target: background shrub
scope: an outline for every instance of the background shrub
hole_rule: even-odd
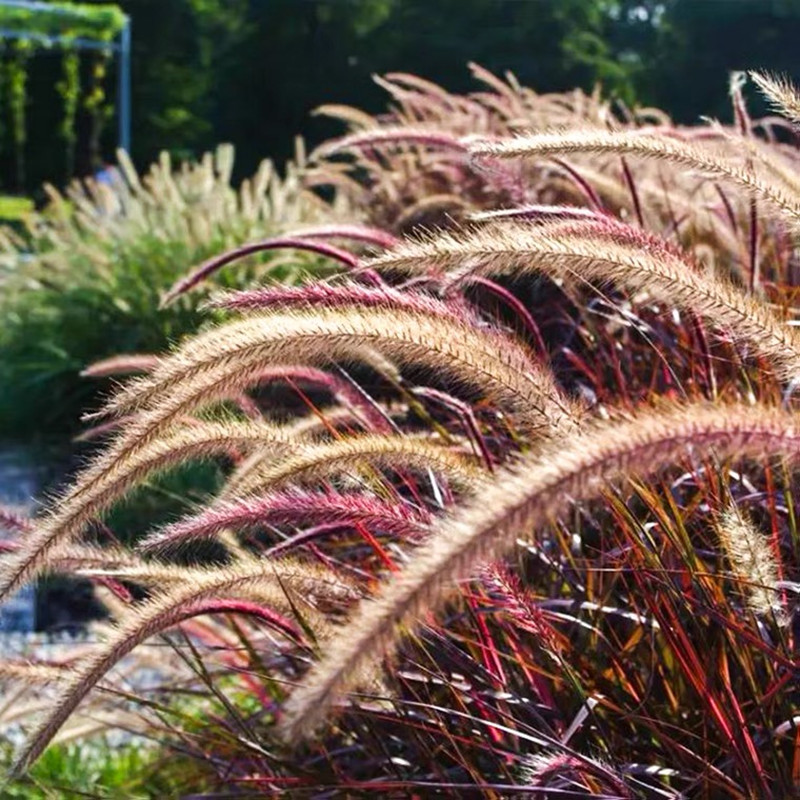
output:
[[[29,217],[23,234],[6,228],[0,270],[0,310],[5,321],[0,336],[0,439],[30,440],[37,436],[60,440],[80,430],[80,414],[97,405],[97,397],[108,390],[109,382],[83,379],[79,373],[90,364],[107,356],[129,353],[157,353],[198,327],[197,295],[167,309],[159,308],[161,294],[182,274],[211,255],[240,243],[269,236],[288,226],[317,221],[331,213],[324,202],[302,189],[295,165],[289,164],[285,178],[279,176],[271,162],[263,161],[257,173],[237,187],[232,186],[233,148],[223,145],[197,163],[174,168],[166,154],[141,179],[125,156],[102,182],[94,179],[73,183],[63,196],[50,186],[48,206]],[[314,263],[297,255],[292,261],[270,259],[275,277],[289,279]],[[268,268],[240,270],[232,279],[243,284]],[[229,275],[223,272],[219,278],[225,284]]]

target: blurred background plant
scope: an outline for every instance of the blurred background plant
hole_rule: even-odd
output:
[[[79,430],[81,414],[96,405],[98,396],[108,390],[109,381],[81,379],[80,372],[93,362],[114,354],[159,352],[198,326],[197,298],[161,310],[160,296],[178,277],[209,256],[243,242],[266,237],[288,227],[334,218],[335,208],[303,188],[299,176],[304,156],[298,144],[298,161],[287,165],[282,176],[270,161],[263,161],[255,175],[235,186],[231,183],[234,149],[226,144],[196,162],[175,167],[166,153],[141,178],[124,153],[118,166],[108,168],[104,178],[73,182],[63,194],[48,185],[48,204],[40,211],[28,211],[21,226],[4,230],[0,255],[0,308],[4,321],[0,335],[0,438],[30,441],[38,437],[61,442]],[[220,273],[220,282],[241,284],[268,270],[277,278],[292,280],[307,269],[316,269],[318,259],[295,254],[290,260],[273,253],[259,268]]]
[[[155,797],[178,797],[181,791],[180,764],[172,753],[168,759],[153,748],[143,747],[141,742],[131,742],[122,745],[95,738],[95,740],[55,746],[26,778],[4,788],[4,796],[10,800],[76,800],[87,796],[87,787],[91,787],[92,797],[110,800],[123,797],[127,800],[149,800]]]

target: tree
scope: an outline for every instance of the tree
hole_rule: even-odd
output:
[[[657,4],[661,9],[654,52],[648,69],[641,79],[638,91],[648,102],[666,108],[678,121],[695,122],[701,113],[730,119],[730,105],[722,90],[732,70],[763,69],[785,73],[795,79],[800,78],[800,70],[795,56],[796,44],[800,39],[800,0],[667,0]],[[754,108],[764,109],[763,105],[754,104]]]
[[[633,99],[633,65],[625,63],[606,38],[618,3],[607,0],[567,0],[535,2],[476,0],[373,0],[366,2],[298,2],[294,0],[251,1],[249,19],[253,34],[244,42],[235,63],[231,63],[219,116],[220,130],[235,141],[246,162],[262,153],[288,155],[292,132],[308,131],[314,139],[337,130],[317,121],[309,122],[310,110],[324,102],[349,103],[378,112],[385,104],[385,95],[372,84],[371,74],[395,70],[417,73],[457,92],[475,88],[465,65],[474,60],[497,73],[510,69],[524,82],[544,91],[569,89],[578,84],[590,88],[597,80],[627,100]]]
[[[417,73],[457,92],[475,88],[465,65],[473,60],[496,72],[513,71],[522,82],[540,91],[557,91],[579,86],[590,91],[599,82],[605,93],[627,102],[661,106],[681,121],[690,121],[709,111],[728,119],[730,112],[723,88],[730,70],[758,67],[800,74],[791,58],[800,37],[800,0],[157,0],[121,0],[120,5],[133,18],[133,149],[136,162],[144,165],[165,147],[180,156],[194,155],[224,139],[237,144],[237,169],[247,173],[265,154],[281,160],[291,154],[293,134],[303,133],[312,143],[341,130],[335,124],[309,116],[316,105],[331,102],[351,103],[376,113],[385,107],[386,95],[371,81],[371,74],[395,70]],[[47,103],[37,103],[32,112],[28,186],[63,174],[48,146],[48,133],[56,124]],[[59,63],[38,58],[31,68],[31,96],[58,81]],[[107,126],[103,143],[106,154],[115,146],[113,126]]]

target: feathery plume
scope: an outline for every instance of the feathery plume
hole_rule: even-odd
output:
[[[321,283],[313,283],[305,286],[291,287],[280,285],[223,293],[212,298],[208,303],[208,307],[239,311],[264,311],[270,309],[286,309],[355,307],[372,308],[396,308],[428,315],[435,315],[468,321],[467,311],[462,305],[448,304],[422,292],[402,291],[389,287],[374,288],[352,283],[333,285]]]
[[[297,607],[313,613],[315,596],[324,597],[350,589],[328,573],[288,559],[272,562],[255,562],[230,568],[209,571],[205,578],[195,575],[192,582],[155,596],[136,608],[114,629],[107,640],[75,667],[70,679],[64,682],[51,710],[28,738],[16,755],[11,774],[17,775],[36,759],[80,702],[109,670],[143,641],[194,616],[233,610],[230,601],[249,600],[268,605],[275,610],[275,621],[281,614],[292,615]],[[280,621],[279,626],[293,632],[295,626],[289,621]]]
[[[244,495],[253,491],[279,488],[291,481],[304,482],[317,481],[334,474],[365,467],[399,470],[410,469],[439,471],[464,487],[474,488],[484,474],[474,463],[473,458],[443,446],[414,438],[399,436],[359,435],[332,442],[309,446],[289,457],[255,470],[238,484],[236,493]]]
[[[587,797],[598,795],[605,798],[613,797],[622,800],[635,797],[633,793],[626,784],[624,776],[600,761],[577,754],[562,753],[540,754],[527,757],[521,770],[521,780],[526,787],[541,787],[543,795],[565,792],[569,795],[577,796],[577,789]]]
[[[520,275],[538,271],[562,279],[571,275],[586,281],[597,281],[625,287],[630,293],[645,292],[670,305],[691,311],[749,345],[757,353],[771,361],[789,378],[800,374],[800,334],[777,317],[769,307],[722,278],[701,272],[669,246],[660,247],[655,254],[647,234],[637,247],[637,237],[627,241],[620,238],[572,235],[558,224],[554,230],[509,224],[467,230],[460,234],[445,233],[431,240],[410,241],[369,263],[376,269],[402,269],[407,265],[427,264],[442,271],[449,271],[447,287],[454,287],[476,275]],[[578,223],[575,231],[586,229],[591,232],[593,223]]]
[[[398,244],[398,239],[391,233],[382,229],[364,225],[348,224],[330,224],[299,228],[287,234],[287,236],[300,238],[305,240],[314,239],[340,239],[354,241],[384,249],[390,248]]]
[[[23,533],[31,529],[31,520],[21,514],[16,510],[0,504],[0,528],[15,533]]]
[[[150,354],[127,354],[112,357],[95,362],[88,366],[80,373],[82,377],[101,378],[119,375],[137,373],[147,373],[156,368],[160,361],[158,356]]]
[[[240,422],[236,423],[202,423],[152,441],[140,448],[128,459],[97,464],[87,469],[75,487],[64,496],[49,515],[35,522],[16,551],[0,562],[0,598],[49,567],[48,555],[55,546],[73,540],[94,516],[100,513],[124,493],[153,473],[192,458],[204,458],[226,452],[232,447],[252,447],[259,444],[270,443],[277,447],[290,447],[291,443],[284,440],[281,429],[263,422]]]
[[[358,265],[358,258],[348,251],[323,242],[285,236],[243,245],[220,255],[208,259],[188,275],[176,282],[163,296],[160,303],[161,308],[169,305],[172,301],[192,288],[226,265],[247,256],[276,249],[295,249],[314,253],[337,261],[352,269]]]
[[[720,513],[716,528],[722,548],[731,566],[733,573],[747,599],[747,605],[754,614],[765,615],[775,612],[779,618],[783,617],[779,593],[777,587],[779,574],[775,556],[766,536],[732,503]]]
[[[71,663],[52,663],[16,660],[1,660],[0,665],[0,681],[8,681],[19,682],[27,686],[46,686],[60,683],[70,676]]]
[[[800,93],[785,76],[775,75],[764,72],[752,71],[748,74],[777,111],[782,113],[795,123],[800,123]]]
[[[102,547],[85,544],[65,544],[57,547],[48,557],[48,570],[55,572],[64,572],[71,573],[88,569],[106,569],[137,568],[145,566],[144,562],[135,555],[119,547],[113,546]]]
[[[349,408],[332,408],[319,415],[312,414],[285,428],[289,439],[298,442],[300,446],[308,442],[312,442],[332,432],[337,434],[340,427],[346,426],[350,431],[361,427],[360,420]],[[228,478],[220,497],[228,498],[241,496],[239,489],[248,480],[251,473],[269,463],[273,463],[278,455],[273,448],[268,447],[257,449],[249,456],[242,460]]]
[[[355,128],[371,128],[375,126],[376,122],[372,116],[360,109],[354,107],[341,104],[324,104],[314,108],[311,112],[313,116],[324,116],[344,122]]]
[[[800,429],[797,415],[766,408],[698,404],[645,413],[627,422],[605,423],[564,439],[547,450],[525,458],[515,468],[502,471],[472,499],[452,515],[434,524],[429,537],[416,553],[408,566],[391,580],[375,598],[363,602],[286,704],[279,732],[290,743],[309,735],[322,721],[326,711],[362,668],[393,648],[400,624],[413,625],[418,616],[436,610],[452,590],[455,581],[471,576],[478,565],[497,558],[513,546],[519,535],[538,529],[573,503],[598,498],[610,481],[631,476],[647,478],[690,452],[699,458],[713,452],[720,458],[780,454],[791,457],[800,456]]]
[[[343,151],[394,146],[414,146],[438,148],[455,151],[457,153],[467,153],[467,147],[456,137],[449,133],[434,129],[401,127],[387,127],[369,130],[352,134],[324,145],[321,151],[326,157]]]
[[[468,219],[473,222],[488,222],[500,220],[517,220],[522,219],[550,221],[554,219],[572,220],[577,219],[602,219],[606,216],[592,209],[575,206],[551,205],[531,204],[526,206],[477,212],[469,215]]]
[[[153,409],[140,419],[133,436],[151,435],[178,415],[249,385],[263,369],[277,363],[327,363],[333,360],[362,360],[361,348],[368,346],[396,361],[430,369],[482,391],[500,407],[512,413],[526,429],[545,432],[561,425],[571,426],[580,411],[561,395],[549,370],[535,362],[520,344],[496,331],[476,328],[470,321],[396,308],[362,310],[357,307],[268,314],[231,322],[212,329],[187,343],[149,377],[132,382],[106,409],[117,414],[143,405]]]
[[[796,225],[800,219],[800,199],[791,187],[767,179],[756,172],[708,149],[673,138],[644,133],[626,131],[579,130],[549,132],[496,141],[492,140],[483,141],[467,140],[471,156],[486,156],[496,158],[543,157],[581,153],[614,153],[666,160],[733,182],[749,192],[770,202],[772,206]]]
[[[222,503],[207,509],[196,516],[181,520],[151,534],[137,545],[139,550],[162,552],[171,547],[203,537],[213,536],[230,529],[241,530],[267,524],[272,525],[290,524],[296,526],[335,524],[350,526],[361,524],[370,529],[378,528],[388,533],[400,535],[421,531],[430,520],[430,514],[421,509],[417,510],[405,503],[389,503],[365,493],[311,492],[294,488],[257,497],[249,496],[233,502]]]

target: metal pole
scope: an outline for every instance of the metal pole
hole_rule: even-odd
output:
[[[36,41],[47,46],[64,44],[84,50],[93,50],[106,51],[110,49],[115,52],[120,51],[120,46],[99,40],[88,39],[80,37],[68,37],[57,35],[50,35],[24,30],[15,30],[0,28],[0,39]],[[2,0],[0,0],[0,6],[2,6]]]
[[[35,11],[46,11],[52,14],[75,16],[85,16],[86,13],[77,8],[64,8],[57,6],[52,6],[50,2],[45,2],[42,0],[0,0],[0,5],[15,8],[27,9]]]
[[[119,77],[118,98],[119,112],[118,116],[119,126],[119,131],[118,135],[119,147],[129,153],[131,144],[131,18],[127,17],[125,24],[120,33],[119,60]]]

